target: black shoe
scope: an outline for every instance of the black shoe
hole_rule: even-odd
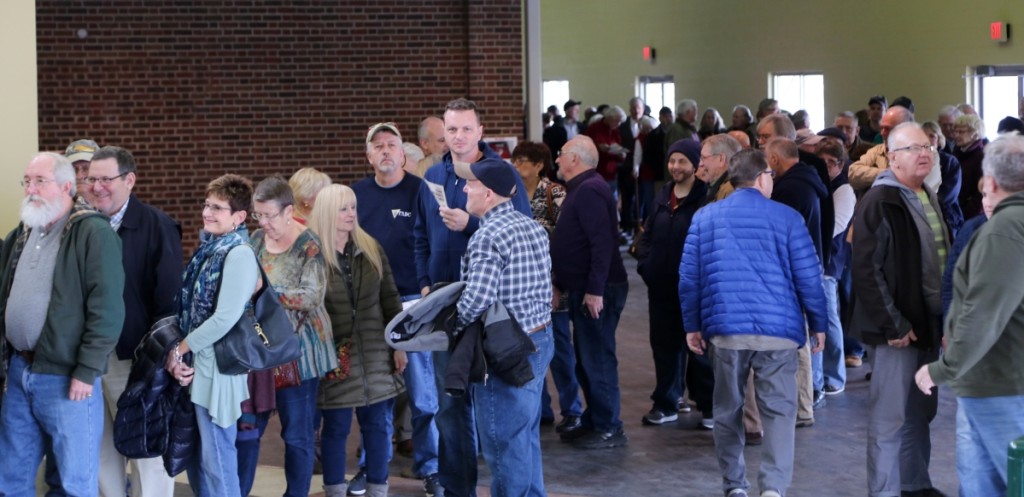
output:
[[[574,447],[584,449],[601,449],[627,445],[628,439],[621,428],[614,432],[602,432],[592,431],[576,439],[572,442]]]
[[[542,417],[540,420],[540,425],[543,426],[550,426],[554,424],[554,419],[552,418],[546,417]]]
[[[561,441],[566,442],[573,442],[578,439],[592,432],[592,430],[585,427],[580,424],[575,428],[571,430],[561,432],[559,435]]]
[[[576,416],[569,415],[564,417],[555,427],[555,431],[560,434],[567,433],[580,429],[582,425],[580,418]]]
[[[816,410],[822,408],[826,406],[826,394],[822,391],[814,391],[813,396],[812,408]]]
[[[901,491],[901,497],[947,497],[945,494],[934,488],[929,488],[912,491]]]

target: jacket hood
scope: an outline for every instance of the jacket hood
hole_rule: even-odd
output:
[[[482,152],[483,156],[481,159],[497,159],[502,160],[502,157],[498,154],[484,141],[478,141],[478,149]],[[451,151],[447,151],[442,157],[442,162],[446,163],[446,168],[452,169],[454,168],[454,164]]]
[[[812,187],[816,195],[821,199],[827,198],[829,193],[826,185],[822,183],[821,179],[816,170],[811,166],[803,162],[799,162],[776,180],[775,188],[782,188],[786,184],[790,182],[804,182]]]
[[[880,173],[872,185],[872,188],[882,186],[896,187],[906,191],[912,194],[915,194],[910,188],[898,181],[891,169],[886,169]]]

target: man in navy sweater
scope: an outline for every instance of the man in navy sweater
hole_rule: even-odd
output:
[[[479,219],[466,212],[467,195],[463,190],[467,181],[456,176],[455,163],[471,164],[486,158],[501,159],[481,140],[483,131],[475,103],[462,97],[448,103],[444,115],[445,139],[450,149],[441,162],[430,167],[424,175],[417,206],[414,231],[416,271],[420,292],[425,295],[434,283],[460,281],[461,258],[465,254],[469,239],[479,226]],[[439,478],[447,497],[475,496],[477,479],[477,441],[470,393],[462,397],[440,395],[437,415],[435,419],[439,433]],[[528,216],[532,215],[522,180],[516,174],[517,188],[512,200],[515,209]],[[441,391],[450,354],[445,351],[434,353],[435,381]],[[443,189],[447,205],[440,206],[427,183],[438,185]]]
[[[582,429],[562,434],[562,438],[579,448],[596,449],[625,445],[627,440],[620,417],[620,395],[615,348],[615,332],[628,292],[627,276],[618,250],[615,202],[607,182],[597,173],[598,153],[594,143],[588,136],[578,136],[564,145],[558,158],[559,174],[566,183],[568,189],[551,243],[556,302],[561,292],[567,292],[574,333],[574,343],[578,360],[578,377],[588,406],[582,417]]]
[[[351,186],[363,208],[358,210],[359,224],[379,242],[390,262],[395,283],[403,301],[418,299],[421,295],[416,272],[413,234],[417,204],[422,180],[404,170],[405,156],[399,131],[393,123],[378,123],[370,128],[367,136],[366,156],[374,171],[374,175]],[[411,414],[413,451],[413,475],[424,480],[426,494],[433,495],[438,494],[438,432],[434,420],[438,407],[438,398],[431,355],[427,352],[410,352],[408,354],[408,364],[403,373],[408,391]]]

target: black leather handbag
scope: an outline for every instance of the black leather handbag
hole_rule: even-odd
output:
[[[218,368],[222,374],[234,375],[270,369],[298,359],[301,354],[299,340],[286,312],[280,303],[278,295],[270,283],[261,266],[262,287],[254,296],[252,305],[247,307],[238,321],[227,334],[214,344],[214,349]]]

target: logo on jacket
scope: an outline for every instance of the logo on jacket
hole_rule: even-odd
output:
[[[411,218],[412,216],[411,212],[402,211],[401,209],[392,209],[391,212],[394,219],[396,219],[400,217]]]

